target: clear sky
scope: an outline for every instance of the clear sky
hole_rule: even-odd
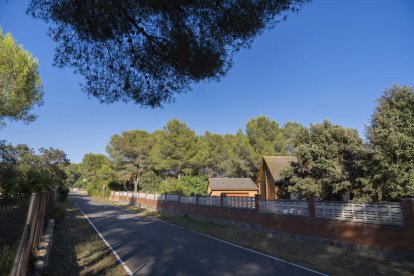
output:
[[[395,84],[414,86],[414,1],[410,0],[316,0],[305,6],[300,13],[290,15],[288,19],[255,39],[251,49],[246,49],[236,54],[233,69],[219,82],[210,82],[194,85],[192,92],[178,96],[174,103],[165,105],[163,109],[147,109],[131,104],[118,103],[109,105],[101,104],[95,99],[91,99],[81,91],[79,84],[83,78],[73,74],[71,68],[60,69],[52,66],[55,43],[47,36],[48,25],[25,14],[28,0],[0,0],[0,25],[4,32],[11,32],[17,42],[39,59],[40,71],[45,91],[44,105],[33,111],[40,116],[36,121],[28,125],[12,122],[0,131],[0,137],[14,144],[24,143],[36,149],[51,146],[64,150],[72,162],[80,162],[84,154],[89,152],[104,153],[106,145],[112,135],[126,130],[139,129],[150,131],[162,128],[168,120],[175,117],[185,122],[200,135],[209,130],[215,133],[235,133],[239,128],[243,129],[249,118],[265,115],[282,125],[289,121],[298,121],[306,126],[328,119],[337,124],[357,129],[362,136],[375,106],[375,101],[385,89]]]

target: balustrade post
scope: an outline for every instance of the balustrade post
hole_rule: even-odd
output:
[[[313,197],[307,199],[308,204],[309,216],[311,218],[315,218],[316,216],[316,210],[315,201]]]
[[[224,195],[222,194],[220,194],[220,207],[224,207]]]
[[[410,229],[414,231],[414,198],[402,198],[401,201],[402,213],[404,221],[405,227]]]
[[[256,194],[255,197],[255,212],[258,213],[259,213],[260,203],[261,194]]]
[[[199,195],[196,195],[196,205],[199,205]]]

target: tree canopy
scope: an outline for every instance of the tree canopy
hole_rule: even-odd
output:
[[[188,91],[191,83],[212,79],[220,79],[231,67],[233,54],[240,49],[248,47],[257,35],[284,19],[289,11],[298,11],[307,0],[287,0],[265,1],[244,0],[198,1],[157,1],[115,0],[93,1],[61,0],[32,0],[28,10],[34,16],[51,23],[50,34],[57,43],[55,58],[55,64],[59,66],[70,66],[86,78],[84,89],[88,94],[98,98],[103,102],[112,102],[120,100],[130,101],[146,106],[156,107],[173,99],[175,93]]]
[[[0,124],[5,124],[4,119],[19,120],[27,123],[34,120],[36,116],[30,112],[33,106],[42,104],[43,90],[38,70],[38,62],[29,52],[25,51],[21,45],[17,45],[10,32],[4,36],[0,27]]]
[[[297,161],[292,163],[283,173],[287,182],[289,192],[295,192],[301,197],[311,197],[315,196],[325,200],[340,200],[342,195],[349,194],[354,195],[355,191],[355,186],[360,180],[357,172],[360,171],[358,167],[358,161],[364,153],[365,149],[361,139],[356,130],[344,128],[338,125],[334,125],[328,121],[325,121],[321,124],[312,124],[309,129],[305,128],[301,129],[296,138],[295,145],[295,152],[297,157]]]
[[[75,173],[79,172],[81,181],[76,184],[82,184],[82,178],[86,179],[89,187],[100,189],[99,185],[95,185],[91,183],[106,183],[110,187],[117,190],[134,188],[149,192],[160,191],[175,191],[187,194],[199,193],[191,190],[180,181],[171,180],[183,178],[204,188],[205,177],[254,177],[260,164],[262,150],[257,150],[256,140],[264,141],[270,145],[273,151],[267,154],[271,154],[291,143],[293,138],[302,126],[297,123],[289,122],[283,127],[279,127],[278,123],[263,116],[249,120],[246,126],[251,136],[260,137],[254,140],[240,129],[234,134],[214,134],[208,131],[203,135],[197,136],[194,131],[183,122],[173,118],[162,129],[151,132],[140,130],[130,130],[112,136],[106,148],[109,157],[99,154],[86,154],[77,170],[71,172],[71,177],[80,177]],[[268,136],[259,133],[264,129],[270,129]],[[280,150],[277,154],[287,154],[286,150]],[[106,171],[104,176],[102,169]],[[256,127],[251,127],[252,123]]]
[[[371,178],[370,185],[366,189],[378,200],[390,200],[402,197],[414,196],[414,88],[395,86],[385,91],[378,101],[378,105],[373,114],[371,119],[371,123],[367,129],[367,134],[369,142],[370,154],[368,161]]]
[[[34,192],[44,191],[65,186],[67,177],[65,171],[69,163],[65,153],[60,150],[52,148],[45,149],[45,148],[40,149],[38,154],[32,149],[26,145],[21,144],[16,146],[11,145],[4,141],[0,141],[0,199],[6,201],[12,197],[17,197],[30,194]]]

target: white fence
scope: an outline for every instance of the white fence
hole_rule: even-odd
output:
[[[205,196],[203,197],[199,197],[199,201],[198,203],[199,205],[212,206],[219,206],[221,205],[220,201],[220,197],[216,196]]]
[[[179,199],[179,196],[177,195],[172,194],[168,194],[165,196],[165,200],[168,201],[177,201],[178,203]]]
[[[286,215],[305,216],[309,216],[309,205],[307,201],[295,200],[277,200],[275,201],[259,201],[259,212],[262,213],[275,214]]]
[[[248,209],[254,209],[255,207],[255,198],[253,197],[224,197],[223,200],[223,207],[237,208]]]
[[[403,225],[403,220],[402,209],[400,203],[380,203],[376,204],[356,203],[330,202],[315,202],[316,217],[321,218],[355,221],[358,222],[382,224],[392,224]]]
[[[197,202],[197,197],[195,196],[181,196],[180,199],[180,203],[189,204],[196,204]]]
[[[368,223],[402,225],[404,224],[402,208],[400,203],[382,203],[374,204],[356,203],[334,202],[325,202],[317,201],[315,204],[315,214],[317,218],[333,219],[357,222]],[[197,196],[179,196],[175,194],[153,194],[137,192],[138,193],[128,192],[111,192],[111,196],[132,197],[150,200],[158,200],[174,202],[178,202],[184,204],[196,204],[206,206],[214,206],[221,207],[221,198],[218,196],[199,196],[197,201]],[[289,215],[309,217],[309,205],[308,201],[296,200],[283,200],[265,201],[259,200],[259,212],[268,214]],[[255,209],[255,197],[223,197],[223,207],[247,209]]]

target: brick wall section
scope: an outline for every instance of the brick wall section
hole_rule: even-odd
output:
[[[317,237],[335,241],[340,241],[348,243],[392,250],[414,252],[414,199],[401,200],[404,213],[405,226],[379,225],[316,218],[313,201],[309,202],[309,217],[302,217],[285,215],[267,214],[258,213],[256,209],[244,209],[221,207],[186,204],[175,202],[151,200],[136,198],[132,199],[127,197],[112,196],[112,200],[117,201],[125,201],[135,205],[140,205],[146,208],[157,209],[170,209],[199,216],[220,218],[230,220],[259,225],[266,228],[284,232]]]

